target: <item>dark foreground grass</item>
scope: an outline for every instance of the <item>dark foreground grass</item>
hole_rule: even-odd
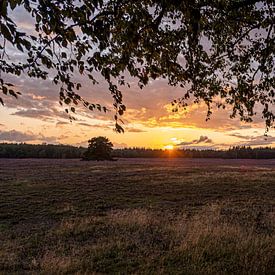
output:
[[[83,162],[75,160],[0,160],[0,273],[40,273],[44,274],[63,273],[101,273],[178,274],[275,274],[275,233],[275,161],[237,160],[160,160],[156,159],[120,160],[116,162],[106,163]]]

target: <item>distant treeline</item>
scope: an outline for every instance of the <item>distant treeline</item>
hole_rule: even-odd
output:
[[[167,150],[157,149],[137,148],[113,149],[113,157],[122,158],[164,158],[168,157],[191,158],[236,158],[243,159],[241,158],[260,159],[268,159],[275,158],[275,148],[266,147],[256,148],[247,147],[243,146],[244,147],[232,147],[227,150],[211,150],[182,149]],[[63,159],[78,158],[76,159],[82,158],[83,154],[87,149],[83,147],[77,147],[66,145],[52,145],[48,144],[34,145],[22,143],[18,144],[0,143],[0,158],[58,158]]]
[[[189,149],[165,150],[157,149],[135,148],[121,149],[117,149],[113,152],[115,157],[137,158],[164,157],[168,157],[191,158],[230,158],[228,159],[237,158],[242,159],[246,158],[253,159],[270,159],[275,158],[275,148],[266,147],[254,148],[242,146],[243,147],[232,147],[227,150],[217,150],[209,149],[205,150]]]
[[[86,148],[81,147],[77,147],[66,145],[55,145],[47,144],[35,145],[22,143],[18,144],[0,143],[0,158],[53,158],[58,159],[58,158],[62,159],[71,158],[81,158],[83,153],[86,151]]]

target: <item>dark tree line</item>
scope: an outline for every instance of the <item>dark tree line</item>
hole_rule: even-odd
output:
[[[14,144],[2,143],[0,146],[0,158],[41,158],[64,159],[77,158],[81,158],[86,149],[81,147],[77,147],[65,145],[55,145],[47,144],[49,145],[43,144],[39,145],[25,144],[24,143],[18,144]]]
[[[266,147],[254,148],[244,146],[240,147],[233,147],[226,150],[219,150],[209,149],[205,150],[189,149],[181,149],[170,151],[159,149],[134,148],[120,149],[116,149],[114,153],[116,157],[137,158],[139,157],[142,158],[158,157],[163,158],[171,157],[186,158],[223,158],[234,159],[232,158],[241,159],[246,159],[244,158],[253,159],[270,159],[275,158],[275,148]]]
[[[214,158],[245,159],[243,158],[252,159],[270,159],[275,158],[275,148],[266,147],[256,148],[247,147],[243,146],[244,147],[233,147],[227,150],[211,150],[181,149],[170,151],[159,149],[133,148],[114,149],[111,154],[113,158],[165,158],[169,157],[190,158]],[[0,146],[0,158],[34,158],[67,159],[73,158],[77,159],[84,158],[87,148],[82,147],[77,147],[66,145],[48,145],[44,144],[40,145],[35,145],[20,143],[22,144],[14,144],[2,143]]]

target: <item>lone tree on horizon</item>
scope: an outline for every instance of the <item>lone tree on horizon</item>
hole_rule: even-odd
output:
[[[101,136],[97,137],[95,137],[89,140],[88,143],[89,143],[88,150],[84,153],[83,160],[89,161],[92,160],[100,161],[107,160],[113,160],[113,159],[111,155],[113,149],[113,145],[108,138]]]

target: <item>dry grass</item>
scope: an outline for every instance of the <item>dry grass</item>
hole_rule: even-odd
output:
[[[109,168],[102,164],[102,173],[96,165],[96,172],[84,171],[71,165],[65,169],[74,171],[60,178],[56,169],[50,178],[45,162],[43,168],[37,169],[39,178],[27,173],[23,164],[21,172],[14,179],[7,167],[0,183],[0,247],[0,273],[83,274],[113,273],[148,274],[275,274],[275,242],[274,177],[275,173],[272,169],[254,172],[247,168],[245,174],[236,168],[222,168],[209,172],[209,165],[196,170],[180,170],[174,163],[167,171],[145,167],[138,163],[137,167],[127,166],[127,175],[119,174],[110,182]],[[143,175],[136,173],[137,169],[144,171]]]
[[[148,273],[165,274],[170,273],[205,274],[272,274],[274,266],[275,239],[274,234],[275,224],[274,219],[269,221],[269,230],[273,234],[261,233],[257,232],[257,224],[251,227],[246,227],[239,224],[228,223],[223,214],[226,204],[218,205],[213,203],[192,216],[184,212],[174,216],[169,216],[149,210],[141,209],[111,211],[103,216],[94,216],[63,220],[37,239],[37,243],[26,247],[25,253],[33,255],[24,259],[22,252],[22,243],[14,241],[6,240],[0,250],[0,267],[8,272],[18,270],[19,266],[24,270],[40,272],[45,274],[62,273],[114,273],[118,272],[137,273]],[[38,254],[29,253],[29,249],[38,250]],[[268,214],[274,215],[274,212]]]

